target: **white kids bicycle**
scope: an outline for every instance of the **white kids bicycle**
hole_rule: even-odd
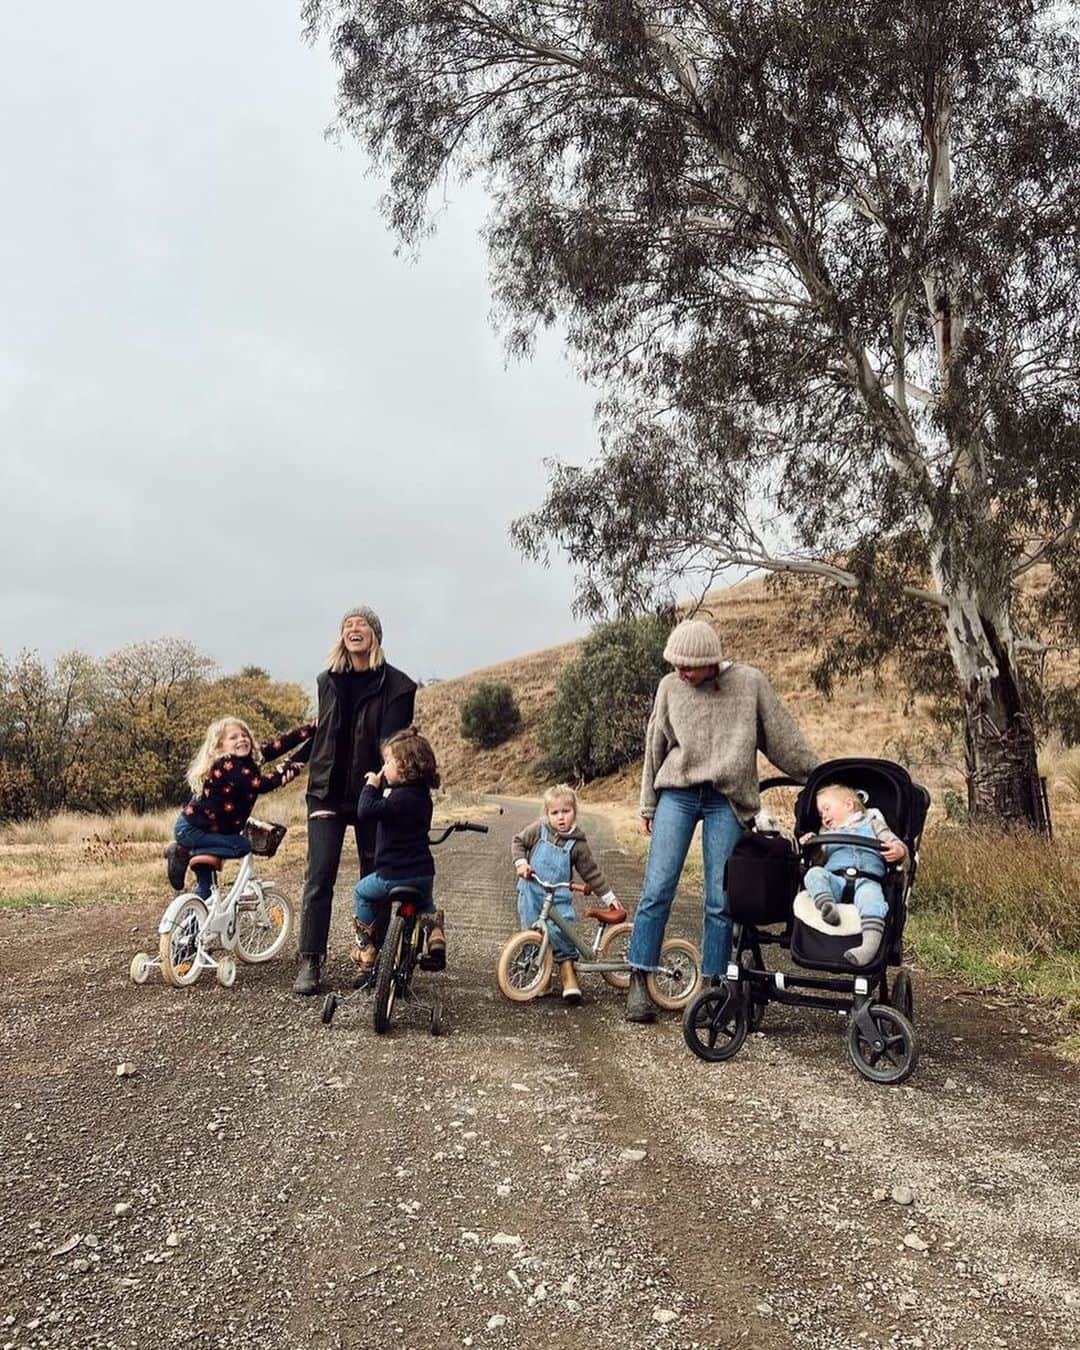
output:
[[[213,872],[210,897],[206,900],[193,893],[178,894],[167,906],[158,925],[159,949],[156,959],[145,952],[136,953],[128,970],[133,983],[144,984],[154,968],[159,967],[166,984],[183,987],[193,984],[204,970],[213,970],[220,985],[231,988],[237,977],[237,960],[251,965],[269,961],[283,950],[295,923],[293,902],[275,881],[257,878],[254,869],[255,856],[271,857],[277,851],[287,827],[249,819],[243,832],[252,844],[252,852],[242,858],[236,878],[225,892],[217,886],[223,859],[208,853],[193,855],[188,866],[208,866]]]

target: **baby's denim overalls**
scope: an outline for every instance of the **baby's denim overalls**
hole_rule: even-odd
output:
[[[576,840],[570,837],[562,844],[555,843],[545,823],[541,828],[541,836],[528,859],[530,867],[543,880],[550,883],[569,883],[571,879],[571,856]],[[523,929],[535,926],[547,894],[529,878],[519,877],[517,881],[519,918]],[[549,923],[548,928],[554,956],[557,961],[573,959],[579,954],[555,925]],[[554,907],[562,918],[572,925],[576,919],[570,890],[561,888],[555,894]]]
[[[826,855],[826,865],[812,867],[805,873],[804,884],[812,898],[831,897],[833,901],[840,903],[847,880],[843,873],[844,868],[855,868],[862,872],[871,872],[882,879],[886,872],[886,862],[879,852],[844,844],[827,845],[823,847]],[[879,880],[859,876],[855,881],[853,901],[861,919],[874,917],[884,919],[887,915],[888,909]],[[855,822],[849,821],[838,830],[819,832],[824,835],[832,833],[861,835],[871,839],[877,838],[872,822],[864,812]]]

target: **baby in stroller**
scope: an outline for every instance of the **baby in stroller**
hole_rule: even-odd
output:
[[[816,793],[815,802],[822,826],[817,836],[820,842],[822,835],[862,836],[880,841],[883,849],[863,849],[849,842],[823,843],[804,879],[804,886],[826,923],[837,926],[841,923],[837,902],[853,902],[860,918],[861,942],[843,952],[843,960],[857,967],[867,966],[876,957],[882,941],[888,909],[881,884],[887,865],[906,860],[908,851],[904,843],[889,827],[879,810],[867,807],[854,789],[842,783],[834,782],[823,785]],[[815,836],[803,835],[802,842]]]

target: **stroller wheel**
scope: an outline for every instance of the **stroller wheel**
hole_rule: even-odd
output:
[[[903,1082],[914,1070],[918,1061],[918,1052],[913,1028],[904,1015],[889,1005],[874,1003],[866,1007],[866,1015],[874,1032],[871,1040],[856,1014],[852,1014],[849,1021],[847,1043],[849,1055],[859,1073],[872,1082],[891,1085]]]
[[[748,1030],[748,1014],[747,1001],[741,990],[733,991],[726,982],[702,992],[686,1008],[682,1023],[684,1039],[689,1049],[700,1058],[709,1062],[718,1062],[733,1057],[744,1043]]]
[[[910,977],[906,971],[901,969],[897,974],[893,983],[893,988],[889,1001],[908,1021],[913,1023],[913,995]]]

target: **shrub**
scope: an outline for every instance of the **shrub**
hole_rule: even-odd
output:
[[[462,700],[460,728],[462,737],[479,748],[491,748],[504,742],[517,732],[521,723],[521,715],[510,685],[505,682],[481,682]]]
[[[555,695],[541,729],[542,769],[555,777],[583,780],[616,772],[642,755],[645,732],[657,684],[667,669],[662,653],[673,617],[665,613],[627,620],[614,620],[600,625],[586,638],[580,658],[564,667],[557,682]]]

